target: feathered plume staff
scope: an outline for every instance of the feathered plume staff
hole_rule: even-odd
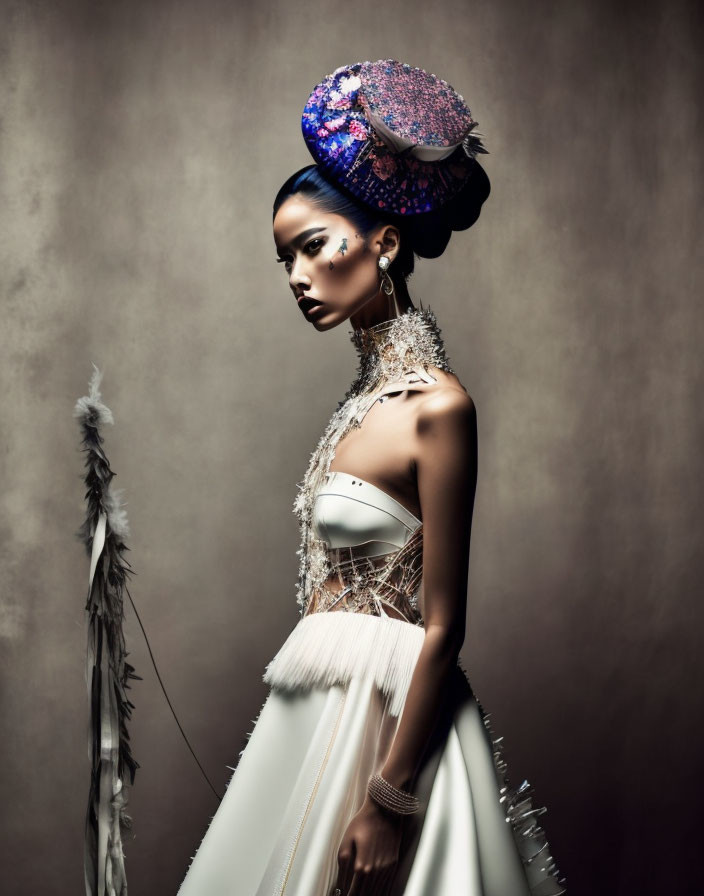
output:
[[[128,549],[123,540],[129,533],[127,516],[120,503],[122,492],[112,489],[111,482],[114,475],[102,447],[101,425],[114,423],[111,411],[102,403],[99,388],[102,375],[94,364],[88,395],[77,400],[74,411],[82,430],[82,449],[85,454],[87,515],[77,535],[84,543],[90,559],[89,589],[86,608],[87,632],[86,681],[90,698],[89,755],[92,765],[85,829],[84,866],[85,884],[87,896],[127,896],[127,886],[122,845],[122,831],[131,827],[131,820],[127,812],[127,773],[132,785],[138,765],[131,755],[127,725],[133,705],[126,695],[130,678],[140,679],[127,661],[123,631],[123,599],[127,576],[132,574],[130,565],[122,555]]]

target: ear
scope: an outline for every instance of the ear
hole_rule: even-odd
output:
[[[385,224],[380,229],[375,240],[375,245],[378,251],[378,256],[385,255],[393,262],[400,248],[400,241],[401,235],[399,229],[391,224]]]

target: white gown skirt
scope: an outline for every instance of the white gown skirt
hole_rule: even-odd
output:
[[[221,802],[206,831],[178,892],[179,896],[332,896],[337,876],[337,853],[346,828],[364,800],[368,778],[382,768],[401,716],[389,713],[389,700],[371,676],[355,674],[342,683],[287,689],[271,687]],[[458,665],[443,719],[429,745],[414,791],[421,801],[421,811],[403,819],[401,854],[390,896],[546,896],[565,892],[536,817],[546,810],[533,808],[528,782],[517,789],[507,787],[498,742],[493,740],[488,720],[472,692],[464,670]]]

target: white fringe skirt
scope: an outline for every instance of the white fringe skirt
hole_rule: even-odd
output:
[[[177,896],[331,896],[337,876],[337,852],[347,826],[365,799],[368,777],[381,770],[396,732],[411,677],[424,638],[423,629],[400,620],[333,611],[303,617],[265,671],[264,679],[271,687],[220,804],[185,875]],[[537,817],[546,810],[533,807],[530,785],[525,781],[517,790],[508,786],[498,743],[463,671],[458,664],[446,713],[430,744],[413,792],[421,799],[421,811],[404,818],[400,860],[389,896],[550,896],[565,892]]]

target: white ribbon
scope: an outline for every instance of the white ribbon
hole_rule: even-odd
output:
[[[106,515],[100,512],[93,539],[89,578],[89,589],[91,588],[96,568],[105,543],[106,529]]]
[[[431,162],[438,161],[451,155],[458,147],[462,146],[462,140],[455,144],[448,146],[419,145],[406,138],[401,137],[390,129],[382,119],[365,108],[365,113],[369,122],[379,136],[394,152],[399,153],[408,150],[409,154],[421,161]]]
[[[126,801],[122,781],[117,774],[120,736],[118,708],[114,686],[114,673],[110,666],[110,652],[107,642],[103,641],[100,648],[100,673],[101,687],[99,699],[100,757],[100,775],[98,787],[97,833],[96,856],[85,855],[84,876],[87,896],[115,896],[127,892],[120,828],[120,812]],[[107,516],[100,512],[93,537],[89,578],[89,595],[92,589],[95,572],[105,546]],[[90,698],[92,696],[92,677],[94,668],[98,662],[95,630],[90,630],[86,663],[86,681]],[[97,890],[93,889],[93,860],[97,871]]]

